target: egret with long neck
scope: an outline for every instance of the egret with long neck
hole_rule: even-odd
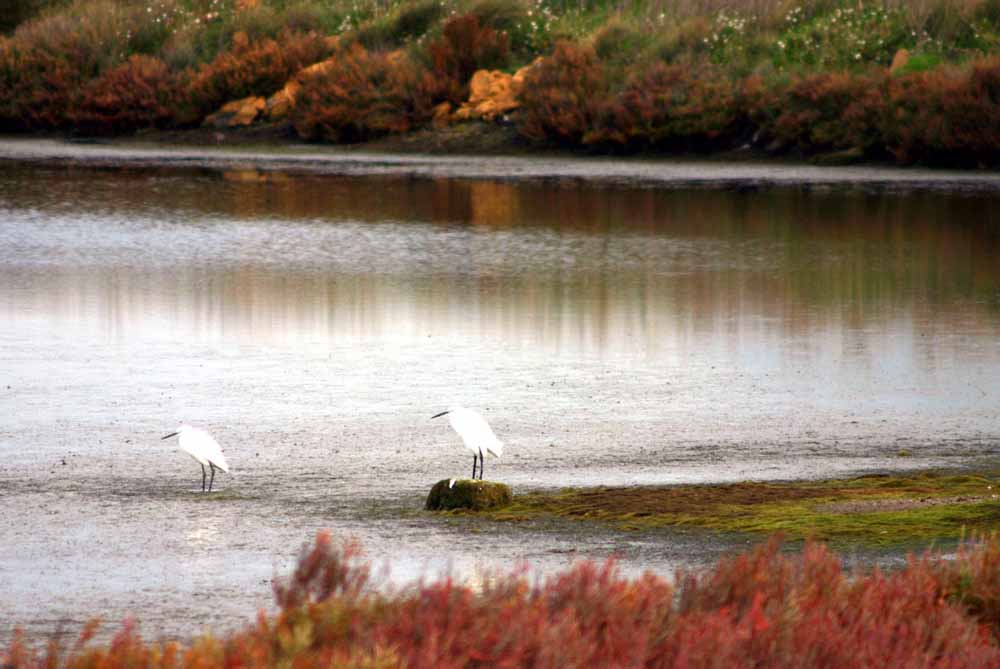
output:
[[[208,482],[208,492],[211,492],[216,469],[229,473],[229,466],[220,446],[208,432],[185,424],[180,426],[176,431],[166,435],[160,439],[167,439],[179,435],[179,449],[188,454],[202,466],[202,491],[206,491],[206,465],[211,469],[211,478]]]
[[[486,420],[476,411],[462,407],[453,407],[431,417],[432,419],[448,415],[450,425],[460,436],[466,449],[471,450],[474,456],[472,478],[476,480],[477,462],[479,467],[479,479],[482,480],[485,455],[487,453],[499,458],[502,454],[503,444],[496,436]]]

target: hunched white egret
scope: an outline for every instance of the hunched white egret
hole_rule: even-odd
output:
[[[476,479],[476,471],[477,459],[479,464],[479,479],[482,480],[485,454],[488,453],[499,458],[502,453],[503,444],[498,439],[485,419],[476,411],[462,407],[453,407],[448,410],[434,415],[432,419],[445,415],[449,415],[449,423],[462,439],[464,446],[474,454],[473,470],[472,479]]]
[[[211,492],[216,468],[229,474],[229,466],[220,446],[212,436],[204,430],[184,424],[180,426],[176,431],[164,436],[160,440],[179,435],[179,449],[188,454],[202,466],[202,491],[206,490],[206,464],[211,470],[211,478],[208,483],[208,492]]]

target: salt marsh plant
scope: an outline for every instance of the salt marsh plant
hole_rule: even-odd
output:
[[[0,656],[9,669],[150,667],[410,667],[670,667],[764,666],[831,667],[1000,667],[1000,540],[995,535],[965,544],[953,560],[933,554],[910,558],[905,567],[892,571],[847,572],[838,557],[822,544],[809,543],[799,552],[787,552],[775,538],[743,554],[726,558],[706,571],[678,573],[672,582],[651,573],[628,579],[611,563],[582,562],[547,578],[494,574],[475,589],[446,578],[394,590],[379,588],[355,544],[338,545],[321,533],[313,546],[305,547],[293,574],[275,585],[276,614],[259,614],[256,624],[226,637],[200,636],[188,645],[145,642],[133,624],[125,624],[109,644],[93,644],[94,624],[87,626],[75,646],[37,644],[18,633]]]

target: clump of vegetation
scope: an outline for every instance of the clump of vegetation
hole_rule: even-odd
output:
[[[123,26],[120,15],[110,3],[95,1],[90,12],[77,16],[65,13],[31,22],[21,27],[13,37],[0,41],[0,122],[0,130],[31,130],[66,127],[71,111],[82,88],[93,79],[123,60],[117,41]]]
[[[702,572],[679,573],[672,583],[652,573],[626,579],[612,563],[583,562],[542,580],[519,575],[495,575],[474,588],[443,579],[388,593],[371,582],[370,571],[355,545],[337,546],[323,533],[311,547],[305,547],[293,575],[275,585],[276,614],[260,614],[255,625],[224,638],[203,635],[190,645],[144,642],[133,624],[125,624],[109,644],[91,643],[97,624],[88,625],[71,649],[55,641],[39,648],[19,633],[0,655],[0,662],[9,669],[208,666],[257,667],[446,667],[796,666],[801,667],[863,666],[1000,667],[1000,539],[994,536],[965,544],[953,560],[926,553],[894,572],[845,573],[839,558],[822,544],[808,543],[800,553],[786,553],[775,539]]]
[[[970,69],[946,67],[903,75],[888,81],[880,131],[886,147],[899,161],[908,163],[920,161],[940,163],[952,162],[955,156],[963,156],[963,162],[976,165],[997,165],[997,150],[1000,145],[1000,58],[994,57],[975,62]]]
[[[276,39],[267,39],[252,41],[246,33],[241,32],[234,34],[232,46],[198,69],[192,76],[187,90],[191,103],[201,117],[212,112],[226,102],[253,95],[262,96],[270,95],[281,89],[290,78],[305,67],[328,57],[332,50],[328,42],[322,37],[314,33],[294,33],[285,31]]]
[[[371,53],[357,43],[339,52],[328,68],[305,79],[291,119],[300,136],[307,139],[347,143],[363,141],[393,133],[403,133],[425,125],[431,118],[434,104],[441,94],[440,82],[425,68],[411,60],[404,54]]]
[[[887,74],[850,74],[837,72],[799,76],[767,95],[757,96],[747,112],[757,120],[760,138],[781,148],[793,148],[801,152],[827,151],[857,149],[865,153],[876,152],[881,138],[880,125],[884,108],[884,85]]]
[[[657,61],[633,75],[613,101],[606,105],[595,129],[590,135],[591,144],[600,142],[634,148],[649,148],[665,150],[704,150],[713,146],[729,146],[740,132],[744,114],[739,104],[736,87],[722,72],[709,64],[698,68],[682,64],[670,65]]]
[[[521,96],[523,108],[518,119],[518,130],[527,138],[539,142],[550,141],[563,144],[582,144],[588,142],[602,111],[608,103],[608,84],[606,74],[593,48],[560,41],[551,57],[545,59],[528,73]]]
[[[368,68],[365,100],[380,102],[377,122],[348,122],[338,106],[341,93],[311,97],[311,110],[297,121],[305,139],[351,141],[415,129],[429,122],[424,103],[460,105],[467,97],[469,79],[478,68],[512,70],[538,60],[521,91],[521,109],[511,116],[521,136],[529,142],[595,151],[717,151],[754,146],[763,151],[822,157],[831,153],[871,159],[967,166],[1000,165],[993,78],[1000,49],[1000,10],[997,0],[935,0],[925,3],[837,0],[765,1],[735,8],[728,0],[693,3],[570,3],[563,0],[249,0],[146,0],[138,4],[104,0],[17,0],[19,27],[0,41],[0,130],[25,131],[58,129],[108,134],[150,127],[195,125],[233,98],[274,93],[302,69],[337,53],[350,62],[333,69]],[[129,98],[118,83],[129,76],[148,83],[152,69],[126,65],[134,55],[155,58],[168,67],[162,81],[178,82],[182,95],[143,94],[143,100]],[[104,121],[117,92],[146,111]],[[152,98],[171,107],[168,114],[148,112]],[[404,105],[394,116],[382,107],[394,100]],[[335,106],[323,113],[314,106],[323,98]],[[358,44],[370,58],[366,61],[349,46]]]
[[[496,69],[505,67],[509,63],[510,43],[508,35],[480,22],[473,13],[450,18],[443,26],[441,36],[429,44],[428,49],[434,75],[441,81],[445,98],[455,104],[459,104],[468,97],[468,82],[478,69]]]
[[[970,531],[991,531],[1000,519],[1000,502],[993,479],[978,476],[925,473],[909,476],[869,476],[848,480],[779,483],[749,482],[731,484],[582,489],[533,493],[516,497],[511,505],[489,514],[494,519],[519,521],[542,517],[556,517],[609,523],[627,530],[673,527],[760,534],[780,532],[793,539],[813,538],[849,544],[892,545],[958,538]]]
[[[171,72],[164,62],[154,57],[137,54],[124,63],[107,71],[84,86],[72,115],[77,128],[82,132],[96,134],[120,134],[142,128],[165,127],[173,123],[183,95],[183,86],[179,77]]]

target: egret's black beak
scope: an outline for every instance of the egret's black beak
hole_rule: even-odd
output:
[[[440,413],[439,413],[431,417],[431,419],[434,419],[447,414],[451,411],[445,411]]]
[[[161,440],[165,440],[166,439],[177,435],[179,433],[177,432],[173,432],[175,433],[171,433],[161,438]]]

